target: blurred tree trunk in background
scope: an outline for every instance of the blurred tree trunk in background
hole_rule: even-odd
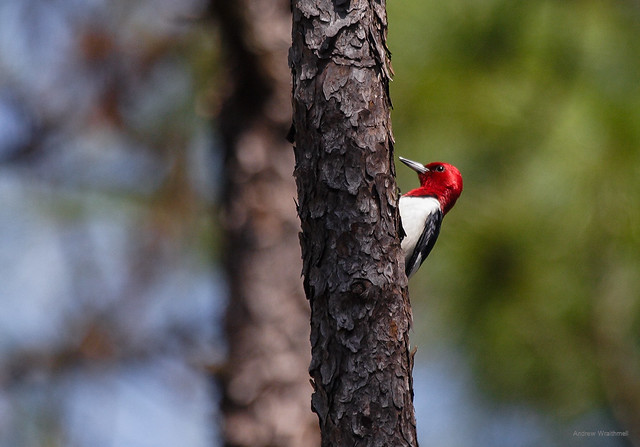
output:
[[[317,419],[310,409],[311,390],[308,373],[310,357],[309,332],[309,307],[302,290],[300,250],[298,240],[299,225],[295,209],[295,185],[293,177],[294,154],[286,136],[291,123],[290,76],[287,61],[287,52],[290,45],[291,14],[289,0],[212,0],[211,11],[219,22],[228,72],[227,85],[219,87],[226,97],[217,121],[226,152],[223,226],[225,231],[225,264],[228,275],[230,296],[226,320],[228,344],[228,362],[221,379],[223,390],[222,410],[224,414],[223,435],[227,446],[315,446],[320,443]]]
[[[386,47],[386,2],[351,2],[324,0],[293,0],[293,44],[291,52],[296,154],[295,176],[297,180],[305,292],[311,304],[311,330],[312,360],[310,369],[315,389],[311,404],[320,421],[323,446],[375,445],[380,446],[412,446],[417,445],[411,372],[413,360],[409,350],[410,307],[398,234],[399,219],[391,134],[388,86],[390,79],[389,53]]]

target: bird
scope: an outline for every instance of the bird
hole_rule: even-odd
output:
[[[443,218],[452,208],[461,194],[463,187],[462,177],[458,169],[453,165],[442,162],[432,162],[425,165],[399,156],[400,161],[417,172],[420,186],[401,196],[399,200],[399,209],[402,228],[405,235],[401,243],[401,248],[405,256],[405,272],[408,278],[415,274],[432,250],[439,235]]]

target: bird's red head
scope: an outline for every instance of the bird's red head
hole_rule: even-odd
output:
[[[459,171],[455,166],[442,162],[433,162],[426,165],[400,157],[400,161],[407,165],[418,173],[420,183],[420,187],[409,191],[405,196],[429,196],[436,197],[440,203],[444,215],[453,207],[461,193],[463,188],[463,182],[462,177]]]

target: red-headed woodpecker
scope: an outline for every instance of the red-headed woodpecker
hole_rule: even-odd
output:
[[[462,176],[456,167],[442,162],[433,162],[426,165],[400,157],[402,162],[417,172],[421,187],[412,190],[402,196],[399,201],[399,208],[402,225],[405,234],[401,247],[405,255],[405,270],[407,277],[412,276],[419,268],[431,251],[438,237],[443,217],[454,205],[461,193],[463,188]]]

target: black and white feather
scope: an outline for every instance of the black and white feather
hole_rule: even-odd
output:
[[[415,273],[430,253],[438,237],[443,217],[443,215],[439,201],[435,197],[427,196],[401,196],[399,203],[399,209],[403,228],[405,236],[401,243],[401,247],[405,255],[405,271],[408,278]]]

